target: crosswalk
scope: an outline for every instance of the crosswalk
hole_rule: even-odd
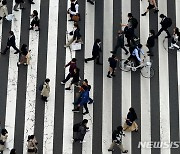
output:
[[[164,32],[160,35],[154,48],[153,67],[155,70],[155,76],[150,79],[143,78],[139,72],[121,72],[118,67],[116,71],[116,77],[112,79],[107,78],[108,64],[107,60],[116,42],[116,38],[117,30],[121,29],[120,23],[127,23],[127,13],[132,12],[139,23],[136,33],[140,38],[141,42],[144,46],[144,51],[146,51],[145,45],[149,34],[149,30],[153,28],[156,32],[161,28],[159,24],[160,20],[158,16],[162,13],[172,18],[173,22],[170,32],[172,32],[173,27],[180,27],[179,14],[180,0],[157,0],[159,11],[158,15],[150,11],[144,18],[141,15],[148,5],[148,1],[130,0],[96,0],[95,5],[79,0],[81,19],[79,23],[84,44],[81,51],[72,51],[68,48],[64,48],[64,44],[71,38],[66,36],[66,31],[70,32],[73,28],[73,22],[69,22],[69,15],[67,15],[67,10],[70,6],[70,0],[50,0],[48,1],[36,0],[34,5],[26,4],[26,9],[18,12],[13,11],[12,7],[15,3],[14,0],[8,3],[8,11],[13,13],[17,19],[10,22],[3,20],[0,24],[0,50],[5,48],[9,30],[13,30],[16,37],[16,44],[19,48],[23,43],[28,44],[31,54],[31,60],[29,66],[21,66],[17,67],[17,63],[19,56],[14,54],[14,49],[12,49],[5,55],[0,55],[0,120],[2,124],[8,131],[8,137],[4,154],[9,154],[10,149],[15,147],[19,154],[27,154],[27,139],[28,135],[35,134],[38,141],[38,154],[105,154],[112,153],[107,151],[112,141],[112,131],[118,126],[123,124],[129,109],[131,106],[135,108],[138,118],[137,122],[139,127],[138,133],[129,133],[128,131],[123,139],[123,146],[127,149],[129,154],[179,154],[180,147],[176,148],[146,148],[142,147],[138,148],[139,142],[154,142],[159,141],[163,143],[179,142],[180,138],[180,64],[180,52],[173,50],[166,51],[163,46]],[[88,79],[89,83],[92,87],[90,95],[94,100],[94,104],[88,104],[90,114],[84,115],[72,112],[73,107],[72,103],[75,98],[75,91],[74,86],[69,92],[64,89],[70,82],[66,83],[65,87],[60,83],[68,73],[68,68],[64,69],[64,65],[68,63],[74,57],[78,59],[77,64],[80,69],[80,75],[82,79]],[[89,120],[88,125],[90,131],[86,133],[85,140],[84,144],[72,143],[73,131],[73,124],[78,122],[85,118]],[[100,60],[104,63],[101,67],[93,62],[84,63],[84,58],[91,57],[93,43],[96,38],[102,39],[102,51]],[[40,98],[39,86],[45,78],[49,78],[51,91],[47,102],[44,103]],[[30,21],[30,15],[33,10],[38,10],[40,19],[40,32],[28,30]],[[119,51],[118,58],[127,58],[127,55]],[[164,46],[168,49],[168,40],[165,40]],[[120,153],[119,149],[115,148],[115,153]]]

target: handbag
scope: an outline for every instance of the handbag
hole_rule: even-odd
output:
[[[76,22],[78,22],[80,18],[78,15],[74,15],[73,17],[72,15],[72,20]]]
[[[71,48],[73,51],[80,50],[81,50],[81,43],[73,43],[71,44]]]

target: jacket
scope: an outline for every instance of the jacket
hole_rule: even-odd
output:
[[[69,68],[69,72],[72,76],[74,74],[74,70],[76,67],[76,63],[74,63],[70,61],[69,63],[65,65],[65,67],[70,66]]]
[[[81,140],[82,142],[84,138],[84,135],[85,137],[87,127],[85,125],[81,125],[79,128],[78,132],[77,133],[77,138]]]
[[[164,17],[161,21],[160,23],[163,29],[167,29],[169,26],[169,21],[167,17]]]
[[[41,92],[41,95],[45,97],[49,97],[50,89],[50,87],[48,83],[44,82],[43,88]]]
[[[10,35],[12,36],[8,37],[7,46],[15,46],[15,36],[14,35]]]
[[[100,45],[99,45],[95,43],[93,46],[92,55],[95,57],[99,56],[101,51],[101,49]]]
[[[81,97],[80,106],[82,106],[87,103],[88,103],[89,99],[89,90],[85,90],[87,91],[82,92]]]
[[[108,61],[111,68],[116,68],[117,64],[117,60],[111,57],[107,59],[109,60]]]
[[[124,47],[124,34],[119,34],[117,37],[117,45],[121,47]]]
[[[153,36],[149,36],[151,37],[148,37],[147,43],[147,47],[154,47],[155,41],[155,37]]]
[[[120,144],[121,144],[122,140],[122,135],[124,135],[123,132],[119,132],[118,130],[114,130],[112,134],[112,139],[115,143]]]
[[[0,17],[2,17],[2,18],[8,15],[8,10],[6,5],[2,5],[2,2],[0,2]]]

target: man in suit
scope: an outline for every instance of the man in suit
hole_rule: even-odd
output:
[[[13,53],[16,54],[20,52],[20,51],[16,46],[14,32],[12,31],[9,32],[10,36],[8,38],[7,45],[3,52],[0,53],[2,54],[6,54],[7,50],[11,49],[9,48],[12,47],[17,51]]]
[[[111,51],[111,53],[116,54],[119,47],[123,49],[124,50],[126,55],[128,54],[128,50],[124,47],[124,35],[123,31],[118,30],[120,31],[118,31],[117,41],[116,45],[113,51]]]
[[[101,40],[100,39],[96,39],[93,46],[92,54],[92,58],[87,58],[85,59],[85,63],[89,62],[87,61],[95,60],[96,58],[96,64],[102,65],[101,64],[99,61],[100,57],[101,48],[100,43],[101,45]]]
[[[92,0],[87,0],[87,2],[88,2],[93,5],[94,5],[94,1]]]
[[[168,29],[172,24],[172,20],[171,19],[166,17],[164,14],[160,14],[159,18],[160,17],[162,19],[160,23],[162,27],[161,28],[158,32],[155,37],[156,38],[160,35],[162,31],[165,31],[167,34],[168,35],[164,38],[171,38],[171,36],[168,30]]]

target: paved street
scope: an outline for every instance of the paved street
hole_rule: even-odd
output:
[[[27,139],[28,135],[35,134],[38,142],[38,154],[110,154],[107,150],[112,142],[112,133],[119,125],[123,125],[130,106],[134,108],[137,114],[138,119],[136,121],[139,128],[138,132],[125,132],[126,136],[123,139],[123,146],[128,150],[128,154],[179,154],[180,148],[138,148],[139,142],[150,141],[172,142],[176,141],[180,141],[180,52],[168,49],[171,39],[163,41],[166,35],[165,31],[159,36],[155,43],[154,52],[152,59],[152,66],[155,71],[155,76],[149,79],[142,77],[139,70],[135,72],[123,72],[117,66],[116,75],[113,79],[106,78],[109,66],[108,59],[111,55],[110,51],[115,47],[117,31],[121,29],[120,23],[127,24],[127,15],[130,11],[138,21],[138,27],[136,31],[145,52],[149,50],[145,46],[149,33],[149,29],[154,29],[156,34],[161,27],[159,15],[163,13],[172,19],[172,25],[169,29],[171,35],[174,27],[180,28],[180,0],[158,0],[158,7],[159,11],[156,15],[152,10],[145,16],[140,15],[145,12],[148,5],[147,0],[97,0],[94,6],[84,0],[78,0],[81,19],[79,23],[80,31],[84,43],[81,51],[72,51],[68,48],[64,48],[64,45],[71,36],[66,37],[66,31],[70,32],[73,28],[73,22],[68,20],[67,10],[70,6],[70,0],[34,0],[35,4],[31,5],[25,0],[25,5],[26,9],[18,11],[12,9],[16,1],[8,1],[7,5],[9,14],[13,13],[15,17],[12,22],[6,20],[0,21],[0,51],[5,49],[10,30],[14,31],[16,38],[16,44],[19,49],[22,44],[26,43],[31,51],[31,60],[28,66],[16,66],[20,56],[14,53],[13,47],[6,55],[0,55],[0,114],[1,128],[5,127],[8,132],[8,137],[5,150],[3,154],[9,154],[10,149],[16,148],[18,154],[27,154]],[[68,73],[68,68],[64,69],[64,65],[68,63],[74,56],[77,60],[77,65],[80,70],[80,75],[81,79],[88,79],[91,88],[90,95],[94,102],[93,104],[88,104],[89,114],[83,116],[82,111],[79,113],[72,112],[76,91],[73,86],[71,91],[64,90],[71,82],[67,82],[65,86],[60,83]],[[85,140],[86,142],[82,144],[76,143],[73,144],[71,140],[73,136],[73,125],[81,121],[85,118],[89,120],[88,125],[90,131],[86,133]],[[100,61],[104,65],[97,65],[92,61],[84,64],[84,58],[91,57],[94,40],[98,38],[102,40],[102,52],[100,56]],[[47,102],[43,102],[40,95],[39,86],[46,78],[49,78],[51,91]],[[33,10],[38,10],[40,19],[40,31],[29,30],[31,20],[30,15]],[[119,49],[117,55],[118,59],[125,59],[129,56]],[[115,148],[113,154],[117,154],[121,153],[119,149]]]

